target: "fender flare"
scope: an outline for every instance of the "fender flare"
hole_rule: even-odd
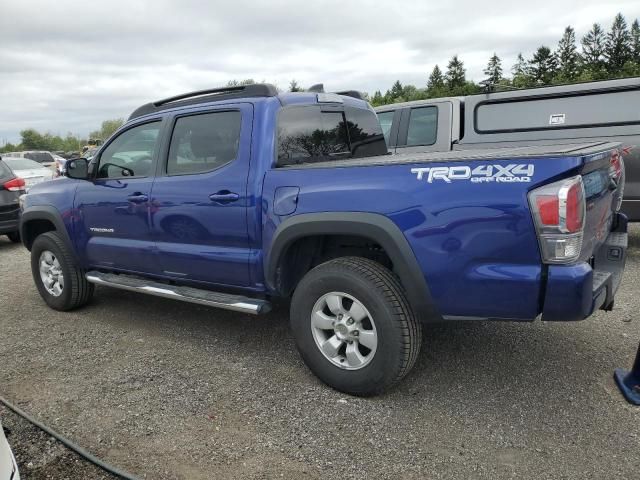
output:
[[[36,205],[25,209],[21,214],[19,226],[21,238],[23,239],[23,243],[28,250],[31,250],[32,243],[27,243],[27,223],[34,220],[47,220],[53,224],[57,233],[61,235],[62,239],[71,253],[75,256],[76,254],[75,250],[67,229],[60,213],[55,207],[46,205]]]
[[[441,318],[437,311],[424,276],[413,251],[404,235],[394,222],[381,214],[354,212],[324,212],[322,213],[300,214],[289,218],[280,224],[274,233],[270,248],[265,259],[265,280],[268,288],[273,291],[277,291],[276,285],[277,269],[289,248],[296,240],[306,237],[318,235],[353,235],[368,238],[379,244],[389,256],[393,264],[394,269],[405,289],[414,313],[424,320],[436,321]]]

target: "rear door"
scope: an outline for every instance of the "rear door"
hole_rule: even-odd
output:
[[[170,140],[165,146],[152,194],[151,227],[158,250],[162,275],[190,281],[233,286],[249,286],[249,242],[247,224],[247,208],[255,200],[247,190],[247,179],[250,167],[253,108],[251,104],[242,103],[199,109],[177,115],[171,119]]]

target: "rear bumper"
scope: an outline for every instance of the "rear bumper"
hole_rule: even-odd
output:
[[[16,220],[0,221],[0,235],[1,235],[8,233],[15,232],[19,230],[19,219],[14,219]]]
[[[605,242],[595,254],[591,263],[583,262],[572,265],[550,265],[548,269],[542,317],[543,321],[572,321],[585,319],[595,311],[601,309],[610,310],[613,306],[615,294],[620,285],[625,265],[627,244],[627,219],[625,215],[618,213],[613,231],[609,235]]]

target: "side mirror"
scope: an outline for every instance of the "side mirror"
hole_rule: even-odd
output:
[[[86,158],[75,158],[77,159],[68,160],[66,164],[66,176],[70,178],[77,179],[81,179],[85,180],[88,179],[88,167],[89,163]]]

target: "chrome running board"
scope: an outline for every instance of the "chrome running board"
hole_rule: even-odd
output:
[[[95,284],[167,298],[208,306],[257,315],[270,311],[271,307],[269,301],[241,296],[182,286],[174,286],[132,276],[98,272],[99,271],[88,271],[85,276],[88,282]]]

